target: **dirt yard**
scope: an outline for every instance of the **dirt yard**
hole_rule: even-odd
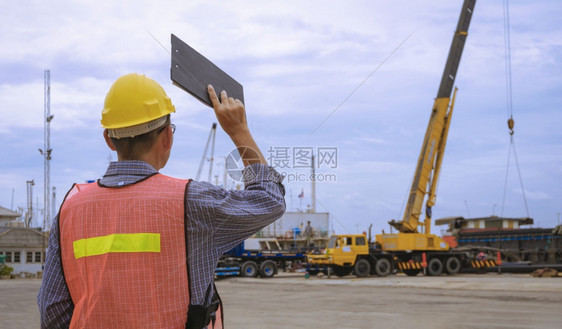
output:
[[[350,276],[343,279],[313,277],[306,279],[301,275],[282,274],[272,279],[231,278],[218,281],[217,286],[224,302],[225,312],[225,324],[227,329],[290,328],[401,328],[431,329],[438,328],[562,328],[562,278],[534,278],[529,275],[492,274],[480,275],[465,275],[434,277],[408,277],[400,275],[384,278],[373,277],[361,279]],[[0,328],[39,328],[39,316],[35,300],[41,280],[0,280]]]

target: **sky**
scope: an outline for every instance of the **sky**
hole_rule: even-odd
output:
[[[360,233],[372,223],[374,234],[388,228],[389,219],[401,219],[419,153],[462,4],[462,0],[402,1],[121,1],[58,1],[0,2],[0,155],[0,206],[13,209],[26,208],[26,181],[34,179],[33,199],[36,210],[43,207],[43,158],[38,151],[44,144],[44,69],[51,72],[51,186],[55,186],[57,209],[70,185],[100,178],[115,155],[105,145],[99,120],[106,92],[119,76],[133,72],[145,74],[162,84],[178,111],[171,116],[176,128],[171,159],[161,173],[182,178],[195,178],[214,117],[212,110],[172,84],[170,77],[170,34],[174,34],[204,55],[243,85],[249,127],[266,158],[288,177],[285,181],[287,209],[293,211],[311,206],[311,185],[301,152],[313,152],[317,155],[316,211],[331,213],[336,233]],[[562,114],[560,107],[562,96],[562,6],[558,0],[510,1],[511,77],[515,148],[521,176],[515,164],[506,122],[508,118],[503,11],[502,1],[477,1],[455,83],[458,91],[433,213],[433,219],[452,216],[479,217],[491,215],[534,218],[536,227],[557,226],[562,208]],[[226,134],[217,129],[212,181],[224,184],[224,159],[234,147]],[[236,188],[237,183],[227,179],[226,188]],[[34,223],[41,226],[43,218],[39,212]],[[201,178],[207,180],[208,160]]]

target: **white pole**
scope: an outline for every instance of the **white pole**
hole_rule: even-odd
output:
[[[293,196],[292,189],[290,189],[289,193],[290,195],[289,210],[290,211],[294,210],[293,209]]]
[[[208,182],[211,183],[212,173],[213,169],[214,155],[215,144],[216,130],[216,123],[213,123],[212,130],[212,136],[211,151],[209,161],[210,161],[209,168],[208,178]]]
[[[53,186],[52,189],[52,203],[51,214],[51,218],[53,218],[55,217],[57,212],[56,209],[56,187]]]
[[[311,197],[311,212],[315,214],[316,204],[315,183],[315,166],[314,155],[312,155],[311,159],[312,169],[311,182],[312,186]]]
[[[52,150],[50,147],[50,121],[54,118],[50,113],[50,71],[45,69],[44,74],[44,147],[41,153],[43,154],[44,158],[44,198],[43,221],[42,229],[48,232],[50,225],[50,217],[51,213],[50,209],[51,205],[50,190],[50,163]]]
[[[27,199],[27,211],[25,217],[25,227],[30,227],[32,218],[34,217],[33,214],[33,199],[32,201],[33,195],[33,190],[34,180],[29,180],[31,181],[26,181]]]

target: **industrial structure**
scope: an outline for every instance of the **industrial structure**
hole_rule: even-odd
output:
[[[195,179],[195,180],[199,181],[204,164],[206,159],[209,161],[209,169],[207,182],[211,182],[212,176],[214,157],[214,152],[216,135],[216,131],[217,123],[213,123],[205,147]],[[208,158],[207,156],[209,145],[211,146],[210,154]],[[226,187],[226,181],[225,183],[225,189]]]
[[[44,156],[44,185],[43,222],[42,226],[43,230],[49,231],[51,215],[50,206],[51,208],[50,185],[50,162],[52,158],[51,156],[52,150],[50,146],[50,123],[54,116],[50,112],[50,71],[45,69],[44,74],[44,145],[43,149],[39,149],[40,154]]]
[[[523,227],[534,224],[533,219],[528,217],[520,218],[506,218],[494,216],[489,217],[473,218],[455,217],[443,218],[436,221],[436,225],[448,225],[443,237],[453,248],[462,249],[469,247],[479,248],[489,254],[500,253],[505,261],[512,263],[519,263],[539,266],[543,265],[562,264],[562,226],[551,228]]]
[[[32,222],[33,216],[33,186],[35,185],[34,180],[29,180],[27,181],[26,181],[27,203],[27,208],[24,221],[24,226],[26,227],[30,227]]]

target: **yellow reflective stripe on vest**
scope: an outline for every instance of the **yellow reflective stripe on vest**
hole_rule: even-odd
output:
[[[74,254],[76,259],[83,257],[99,255],[110,253],[133,252],[160,252],[160,234],[154,233],[133,233],[131,234],[115,234],[78,240],[73,242]]]

